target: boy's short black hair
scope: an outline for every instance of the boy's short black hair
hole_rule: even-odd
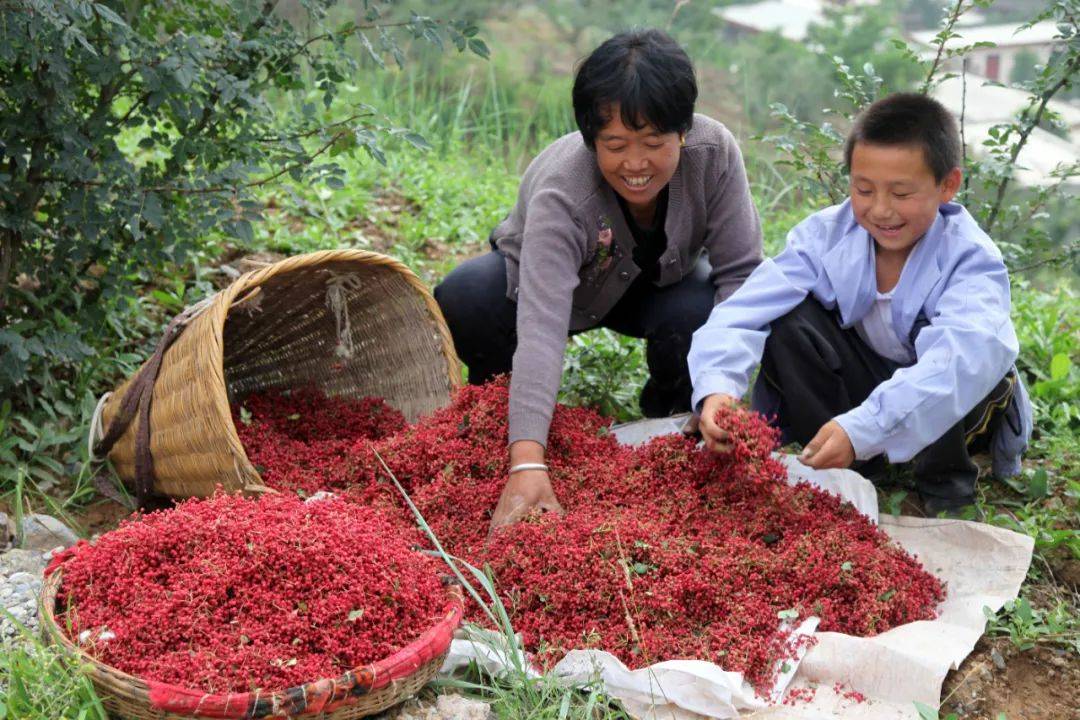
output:
[[[595,136],[611,119],[608,113],[612,104],[618,104],[623,125],[638,130],[650,124],[660,133],[677,132],[684,135],[692,126],[694,107],[698,92],[692,63],[683,48],[664,32],[654,29],[642,29],[620,33],[610,38],[594,50],[578,68],[573,86],[572,97],[576,122],[589,149],[595,148]]]
[[[844,153],[845,165],[849,173],[855,144],[860,142],[874,145],[897,146],[904,145],[922,147],[927,164],[939,184],[953,168],[960,167],[962,160],[962,146],[956,122],[952,114],[939,102],[927,96],[916,93],[896,93],[874,102],[858,116],[847,138]]]

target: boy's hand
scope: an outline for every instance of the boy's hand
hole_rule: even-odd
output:
[[[829,420],[810,441],[798,458],[803,464],[815,469],[847,468],[855,461],[855,452],[849,437],[841,425],[834,420]]]
[[[716,414],[722,407],[735,405],[739,401],[734,397],[729,395],[717,393],[708,396],[704,399],[698,428],[700,431],[706,447],[710,451],[718,453],[726,453],[731,450],[730,439],[727,433],[718,426],[715,421]]]

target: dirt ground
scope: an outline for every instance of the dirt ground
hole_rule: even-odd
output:
[[[942,694],[942,716],[952,711],[965,720],[986,719],[995,720],[1003,713],[1008,720],[1080,720],[1080,659],[1058,648],[1042,646],[1023,652],[1016,650],[1008,639],[984,637],[964,663],[947,677]]]

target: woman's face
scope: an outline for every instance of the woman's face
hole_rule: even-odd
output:
[[[649,124],[637,130],[626,127],[621,119],[618,105],[612,105],[609,111],[610,120],[597,134],[595,142],[597,161],[602,175],[631,208],[640,212],[650,212],[655,208],[656,198],[675,173],[680,157],[680,138],[677,132],[660,133]]]

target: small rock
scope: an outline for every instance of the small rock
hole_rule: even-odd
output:
[[[0,511],[0,552],[14,545],[15,535],[15,529],[8,516],[4,513]]]
[[[8,578],[8,582],[14,585],[29,585],[39,578],[29,572],[21,571],[12,573]]]
[[[304,502],[309,503],[330,499],[337,497],[335,493],[328,491],[320,490],[306,498]]]
[[[22,548],[43,553],[59,545],[69,547],[77,542],[80,538],[62,522],[54,517],[42,514],[33,514],[24,518],[22,525]]]
[[[997,669],[1003,672],[1006,668],[1006,664],[1004,659],[1000,652],[995,648],[992,648],[990,655],[991,659]]]
[[[490,716],[490,705],[481,701],[471,700],[460,695],[448,694],[437,697],[436,708],[442,717],[448,720],[452,719],[467,720],[487,720]]]
[[[1069,666],[1069,662],[1063,657],[1056,655],[1049,655],[1048,662],[1058,667],[1062,668],[1066,668]]]
[[[14,548],[0,555],[0,574],[5,575],[20,572],[26,572],[39,577],[47,564],[45,557],[37,551]]]

